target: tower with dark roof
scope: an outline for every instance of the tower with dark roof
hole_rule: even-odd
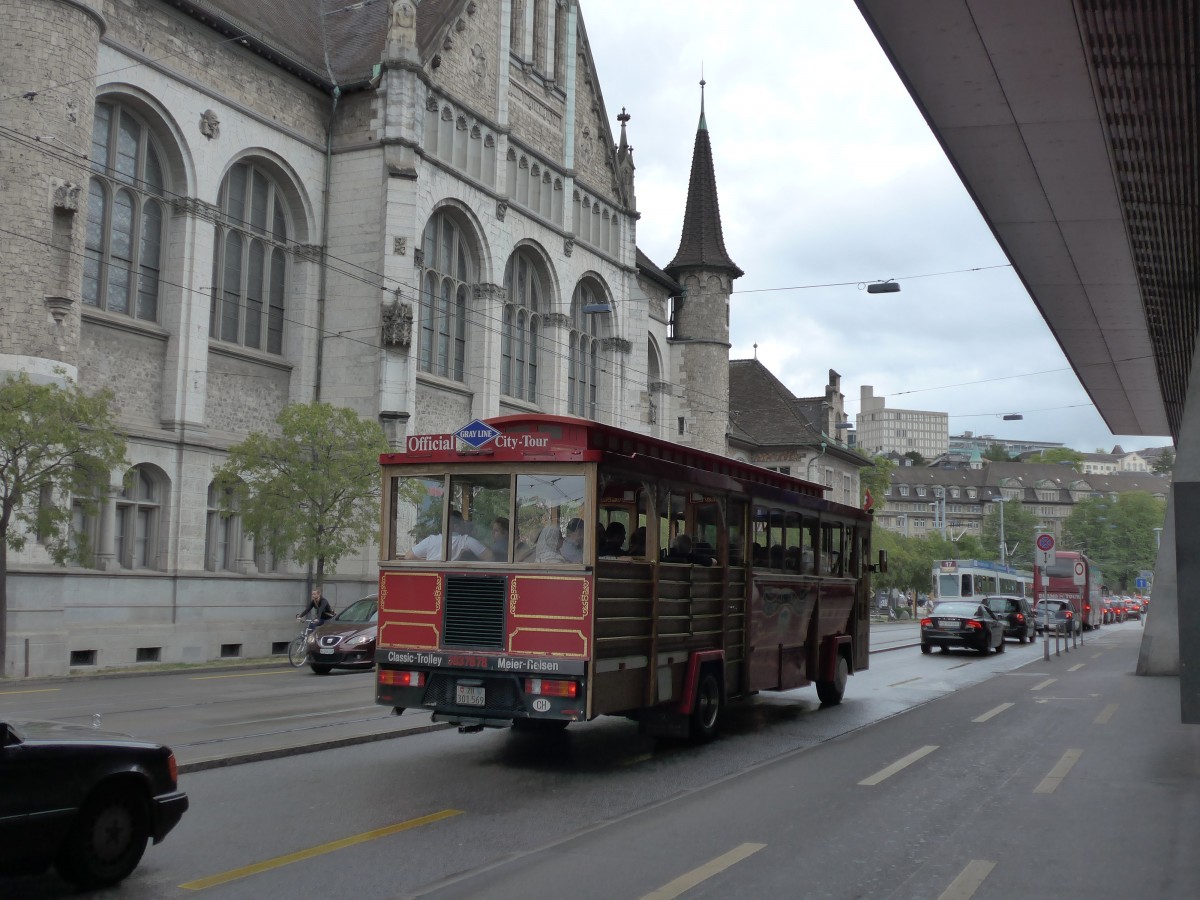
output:
[[[734,280],[744,274],[728,255],[724,245],[710,139],[705,116],[702,79],[701,112],[695,143],[680,246],[665,271],[685,288],[682,295],[674,299],[672,344],[676,347],[677,371],[674,379],[680,390],[674,439],[705,450],[724,453],[728,421],[729,353],[729,300]]]

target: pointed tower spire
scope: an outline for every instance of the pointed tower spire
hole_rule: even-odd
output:
[[[704,108],[704,87],[706,83],[702,77],[701,82],[701,112],[694,148],[691,172],[680,245],[674,258],[664,271],[676,278],[676,270],[684,267],[698,267],[727,270],[734,279],[744,274],[729,256],[724,246],[711,146]]]

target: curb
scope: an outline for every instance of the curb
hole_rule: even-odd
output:
[[[449,723],[431,723],[395,731],[349,737],[311,743],[211,758],[178,764],[177,769],[180,775],[256,762],[283,758],[362,744],[377,742],[406,736],[440,731],[455,727]]]

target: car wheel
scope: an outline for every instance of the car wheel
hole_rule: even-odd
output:
[[[830,681],[818,681],[816,685],[818,697],[823,705],[835,705],[840,703],[843,697],[849,674],[847,658],[839,653],[835,667],[834,679]]]
[[[721,695],[720,684],[712,669],[701,671],[690,722],[690,735],[693,740],[699,742],[709,741],[716,737],[720,721],[721,707]]]
[[[921,652],[924,654],[930,654],[932,651],[932,646],[927,643],[921,643]]]
[[[150,833],[149,815],[142,791],[131,784],[99,788],[84,804],[72,825],[55,862],[55,868],[64,879],[83,888],[99,888],[117,883],[130,874],[142,858]]]
[[[949,653],[949,649],[948,645],[944,644],[940,645],[940,651],[943,653]]]
[[[333,667],[331,665],[321,664],[312,664],[310,667],[313,672],[318,675],[325,675],[329,674]]]

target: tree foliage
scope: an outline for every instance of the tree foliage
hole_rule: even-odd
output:
[[[88,549],[82,540],[74,541],[71,531],[72,497],[91,515],[96,511],[98,495],[106,492],[114,472],[125,466],[125,440],[116,431],[111,409],[112,393],[104,391],[88,396],[74,382],[38,384],[23,373],[0,382],[0,673],[6,672],[7,616],[7,552],[22,550],[31,536],[39,539],[56,562],[82,558]]]
[[[1152,471],[1157,474],[1164,475],[1169,475],[1173,472],[1173,468],[1175,463],[1175,454],[1170,448],[1164,450],[1157,458],[1152,467]]]
[[[267,548],[278,557],[316,566],[316,586],[321,586],[326,571],[333,572],[342,557],[375,539],[379,525],[379,454],[387,450],[387,441],[378,423],[360,420],[353,411],[323,403],[286,406],[276,419],[280,434],[253,433],[229,451],[227,462],[216,472],[215,483],[221,494],[224,514],[239,513],[244,527],[260,547]]]
[[[1027,510],[1019,501],[1009,500],[1004,503],[1004,540],[1007,548],[1006,560],[1009,565],[1027,571],[1032,571],[1035,551],[1034,543],[1035,535],[1040,529],[1041,521],[1035,514]],[[1001,518],[1000,503],[991,503],[981,526],[982,559],[1000,560],[1000,532]]]
[[[859,498],[861,502],[865,500],[865,491],[869,490],[872,497],[873,507],[877,512],[886,506],[886,493],[890,483],[890,474],[895,467],[894,463],[886,457],[881,455],[870,457],[872,465],[860,470],[860,487],[864,494]],[[863,451],[859,450],[860,455],[867,456]]]
[[[1085,455],[1080,452],[1069,448],[1062,447],[1043,449],[1037,457],[1031,457],[1029,461],[1033,462],[1051,464],[1066,464],[1075,471],[1079,471]]]
[[[910,591],[927,594],[931,591],[933,568],[939,560],[979,558],[980,544],[973,536],[963,536],[957,541],[942,538],[939,533],[925,537],[909,537],[875,526],[872,533],[872,551],[886,550],[888,554],[888,572],[871,575],[872,589]]]
[[[912,465],[917,466],[926,466],[927,462],[923,456],[918,451],[910,450],[903,454],[903,455],[911,461]]]
[[[987,449],[981,454],[983,458],[992,461],[996,461],[1007,462],[1013,459],[1012,455],[1006,450],[1002,444],[997,442],[989,445]]]
[[[1110,590],[1126,593],[1133,589],[1138,572],[1153,569],[1157,554],[1157,536],[1155,530],[1164,526],[1166,503],[1146,492],[1127,492],[1111,497],[1093,497],[1080,501],[1065,522],[1063,532],[1063,549],[1083,551],[1098,565]]]

